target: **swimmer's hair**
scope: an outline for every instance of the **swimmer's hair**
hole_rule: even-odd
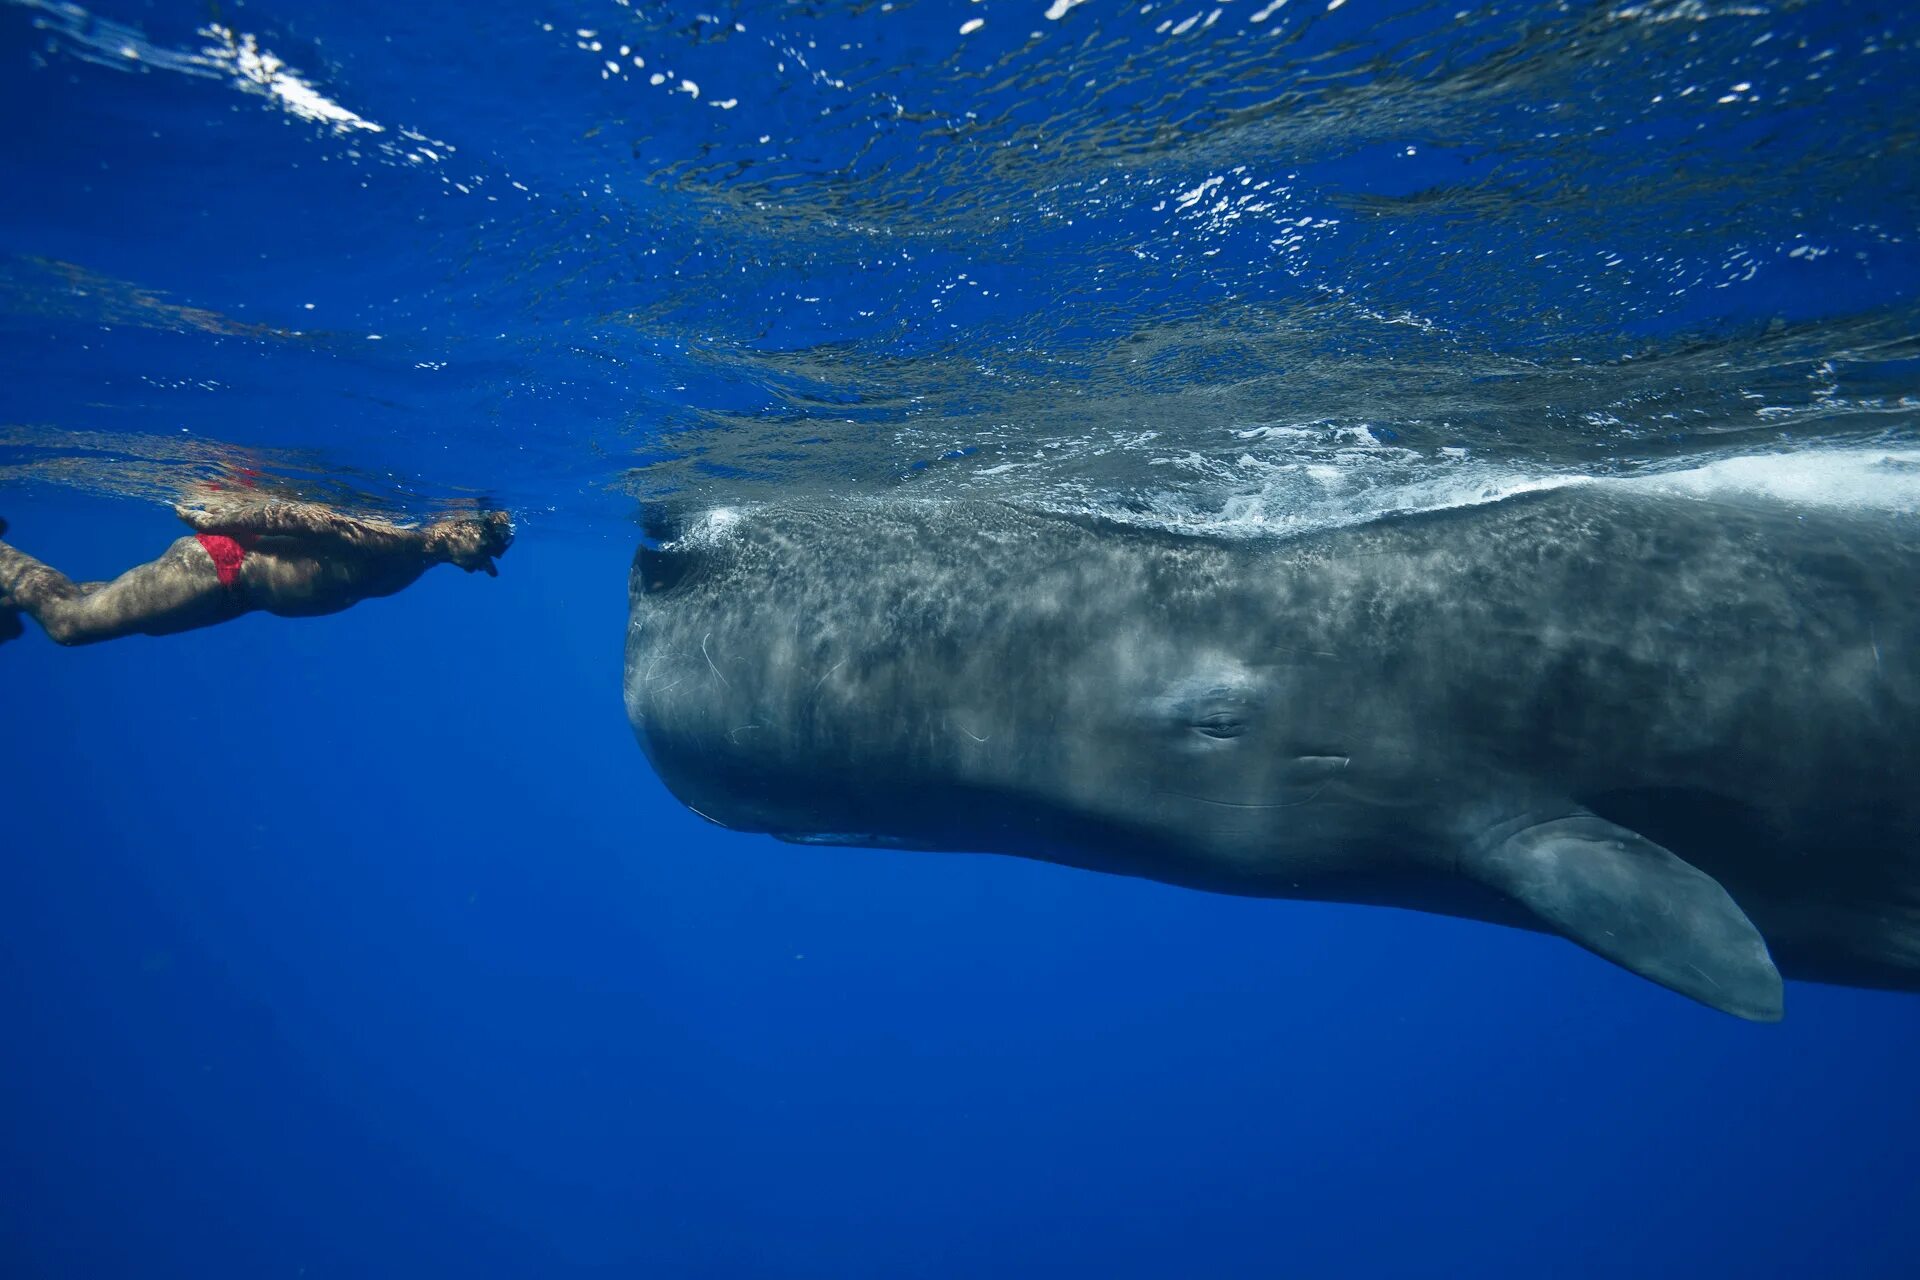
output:
[[[505,552],[515,539],[516,529],[510,513],[504,510],[495,509],[483,512],[476,519],[480,526],[484,545],[488,555],[497,557]]]

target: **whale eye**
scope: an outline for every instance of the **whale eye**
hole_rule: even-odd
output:
[[[1269,694],[1260,678],[1235,662],[1225,659],[1211,659],[1194,663],[1145,700],[1142,707],[1158,730],[1191,750],[1209,752],[1215,744],[1243,736],[1263,720],[1262,714],[1269,702]]]
[[[1197,731],[1209,737],[1222,740],[1241,736],[1246,730],[1247,726],[1243,717],[1228,711],[1214,711],[1200,717],[1193,726]]]

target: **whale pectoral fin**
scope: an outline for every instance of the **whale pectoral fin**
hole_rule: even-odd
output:
[[[1754,1021],[1778,1021],[1784,1008],[1782,982],[1759,932],[1718,882],[1664,848],[1627,829],[1582,811],[1534,824],[1482,846],[1464,867],[1491,887],[1514,898],[1563,936],[1631,971],[1721,1011]]]

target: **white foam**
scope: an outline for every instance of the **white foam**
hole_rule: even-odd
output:
[[[1399,516],[1487,505],[1531,493],[1577,486],[1609,486],[1695,499],[1756,498],[1804,508],[1846,509],[1908,515],[1920,514],[1920,451],[1817,450],[1721,459],[1683,470],[1622,477],[1599,477],[1577,473],[1531,473],[1460,457],[1423,461],[1406,451],[1394,451],[1383,470],[1298,459],[1266,463],[1242,455],[1238,468],[1260,472],[1258,487],[1226,496],[1215,509],[1196,508],[1191,495],[1176,491],[1147,502],[1147,513],[1104,511],[1111,518],[1177,531],[1233,538],[1293,536]],[[1190,458],[1182,469],[1206,473],[1205,460]]]
[[[1920,513],[1920,451],[1876,450],[1817,450],[1725,458],[1688,470],[1603,482],[1699,498],[1761,497],[1799,506],[1885,511],[1906,514]]]

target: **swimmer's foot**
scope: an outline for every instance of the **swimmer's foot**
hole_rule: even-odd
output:
[[[24,625],[20,619],[20,611],[12,605],[10,593],[0,588],[0,643],[19,638],[24,633]],[[4,537],[8,529],[8,524],[4,518],[0,518],[0,538]]]
[[[24,633],[24,625],[21,621],[19,610],[12,605],[10,593],[0,588],[0,643],[19,638]],[[5,518],[0,518],[0,537],[4,537],[8,528]]]
[[[24,633],[24,625],[21,620],[21,611],[13,604],[11,594],[0,588],[0,643],[19,638]],[[5,521],[0,518],[0,535],[4,534],[6,527]]]
[[[4,588],[0,588],[0,644],[20,637],[24,631],[20,610],[12,604],[12,597]],[[0,518],[0,537],[4,537],[8,526],[4,518]]]

